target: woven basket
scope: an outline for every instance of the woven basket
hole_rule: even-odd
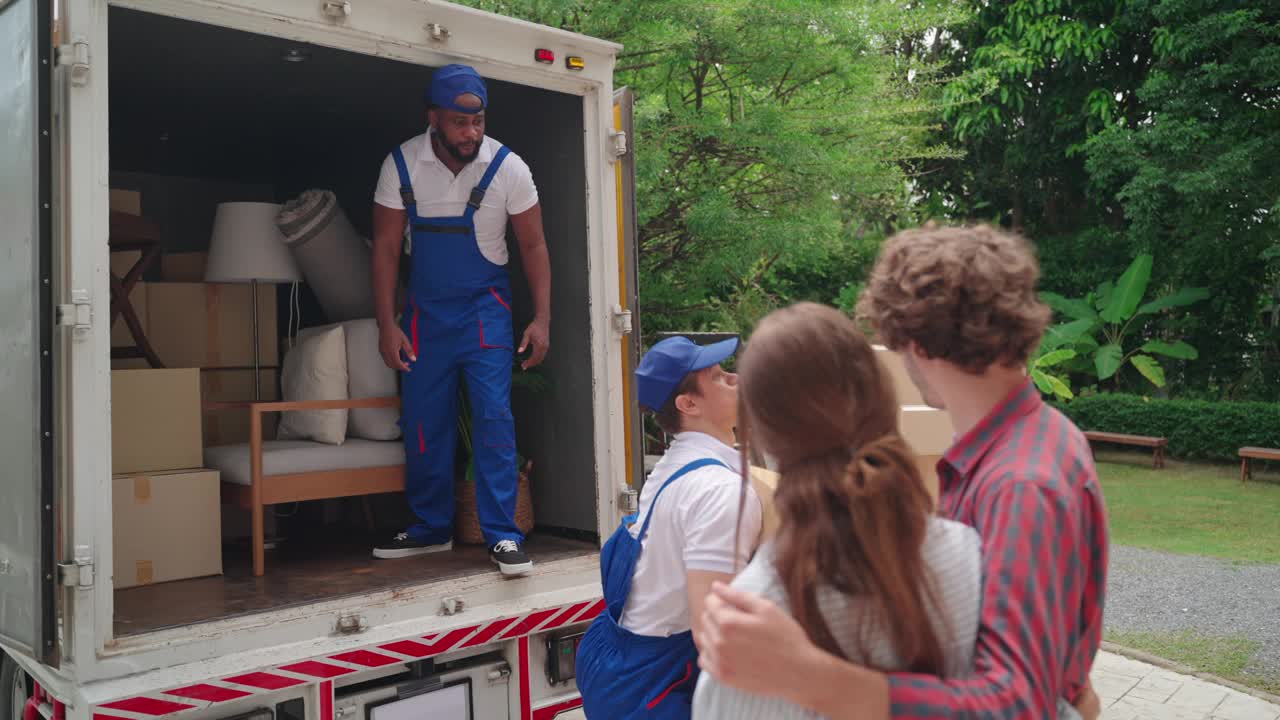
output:
[[[485,544],[479,521],[479,516],[474,482],[460,480],[455,483],[455,541],[464,544]],[[532,468],[531,460],[518,472],[518,484],[516,504],[514,514],[515,523],[522,533],[528,534],[534,528],[534,517],[530,486],[530,476]]]

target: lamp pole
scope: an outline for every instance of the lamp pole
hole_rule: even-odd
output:
[[[255,402],[261,401],[260,372],[260,363],[258,301],[258,279],[251,280],[252,290],[252,324],[254,368]]]

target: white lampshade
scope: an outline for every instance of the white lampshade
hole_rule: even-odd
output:
[[[255,281],[270,283],[291,283],[302,281],[302,275],[276,224],[276,217],[280,208],[278,204],[251,202],[227,202],[217,207],[204,278],[208,282],[241,283]]]

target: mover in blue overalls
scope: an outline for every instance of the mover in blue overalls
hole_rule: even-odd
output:
[[[373,282],[382,356],[387,365],[402,372],[402,428],[406,454],[406,496],[419,522],[373,550],[377,558],[399,558],[452,549],[454,514],[454,452],[457,440],[458,380],[464,374],[473,416],[475,479],[480,525],[493,560],[504,575],[526,574],[532,567],[514,519],[518,473],[509,393],[515,353],[531,352],[521,365],[525,370],[540,363],[548,350],[550,315],[550,270],[536,188],[524,160],[484,134],[487,86],[474,69],[459,64],[437,69],[427,93],[429,130],[397,147],[384,163],[375,197]],[[505,231],[508,220],[515,229],[536,312],[518,348],[514,348]],[[411,236],[411,272],[400,322],[396,321],[396,286],[406,224]]]
[[[740,521],[744,547],[734,549],[741,484],[739,452],[733,448],[737,413],[736,377],[719,366],[737,350],[736,338],[702,347],[681,336],[657,342],[635,370],[639,403],[654,412],[660,428],[675,437],[642,488],[638,513],[627,517],[602,548],[601,573],[606,610],[595,619],[581,642],[576,660],[576,678],[588,718],[614,720],[653,718],[684,720],[690,717],[692,695],[698,677],[697,654],[691,628],[701,618],[702,602],[713,581],[729,582],[736,567],[743,565],[759,537],[763,511],[754,490],[750,488]]]

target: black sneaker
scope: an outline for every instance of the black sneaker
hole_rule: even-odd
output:
[[[512,540],[501,540],[490,549],[490,557],[498,566],[502,574],[508,576],[516,576],[528,574],[532,569],[533,564],[518,543]]]
[[[392,559],[409,557],[437,552],[448,551],[452,549],[452,540],[438,544],[431,544],[411,538],[408,533],[403,532],[397,534],[391,541],[375,547],[373,551],[373,557],[381,559]]]

